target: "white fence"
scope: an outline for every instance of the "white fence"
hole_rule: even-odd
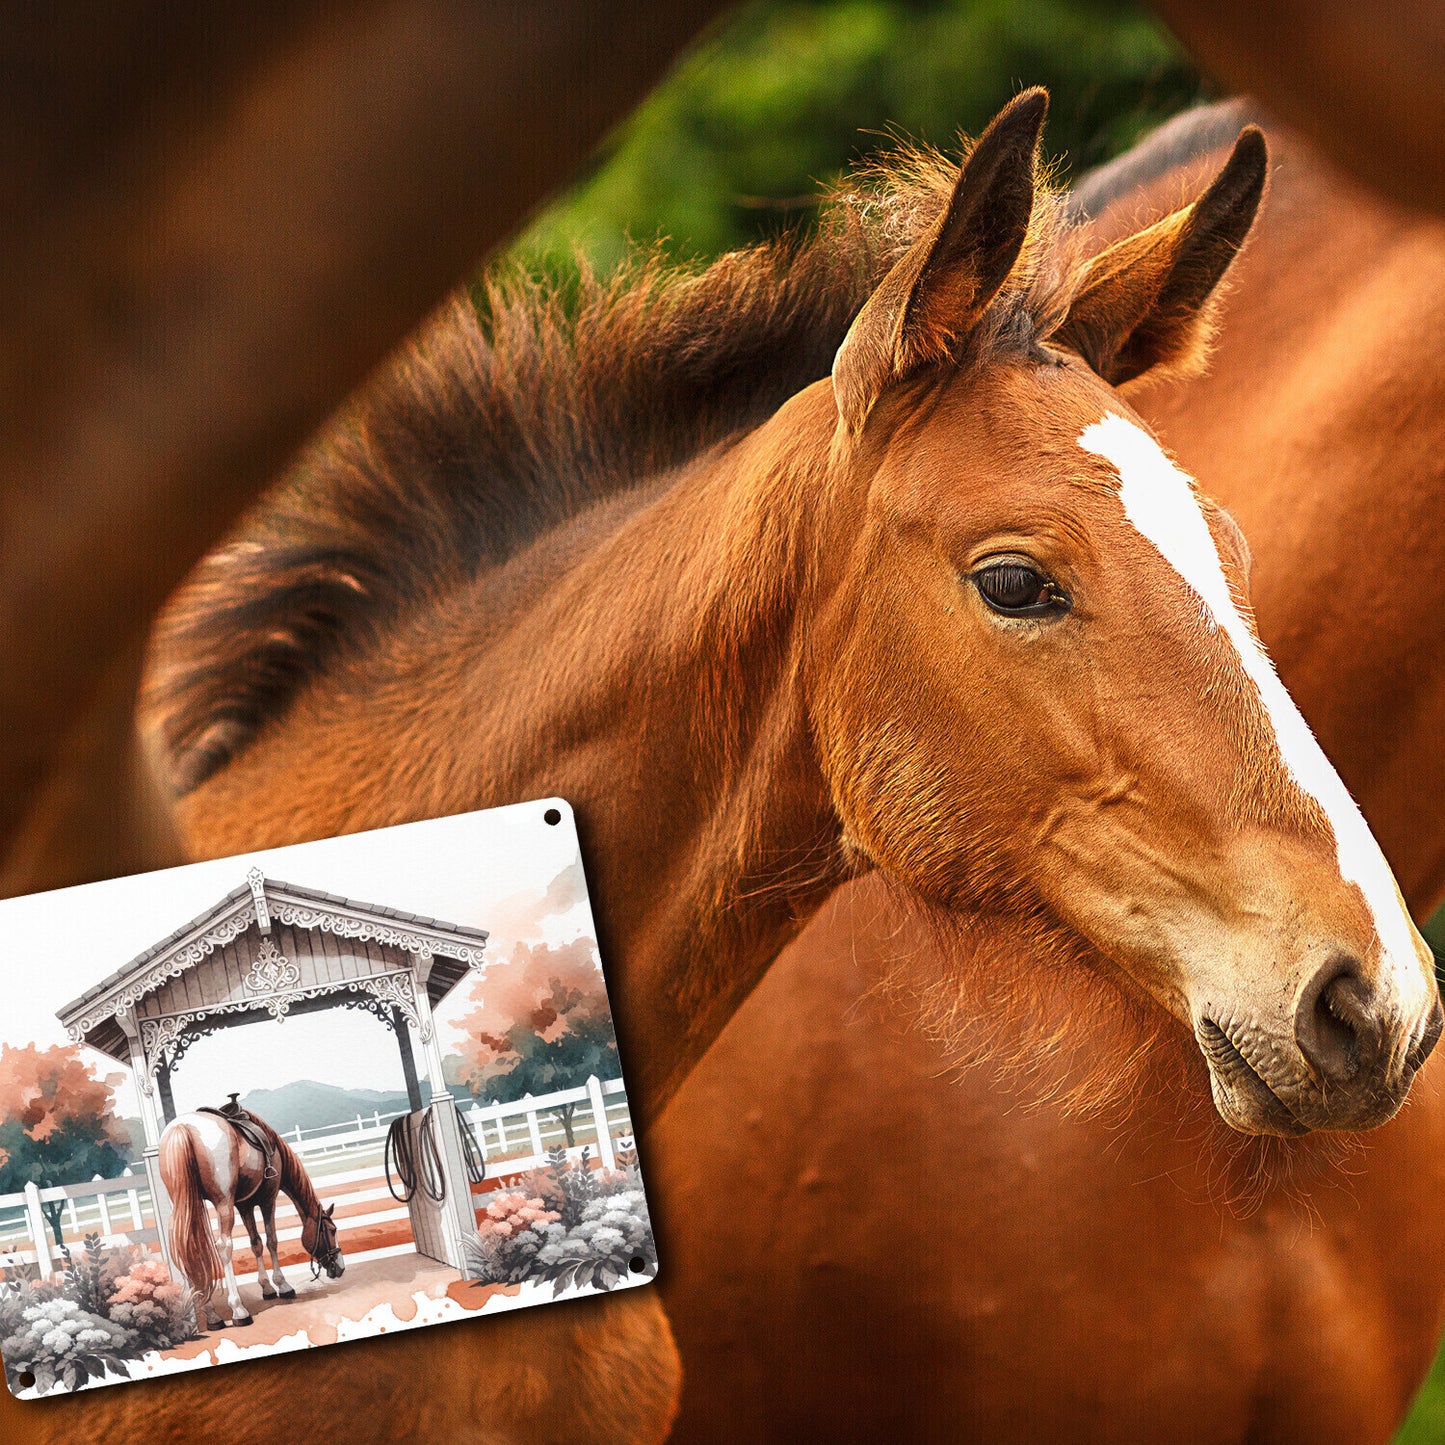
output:
[[[572,1133],[577,1146],[589,1145],[606,1167],[614,1167],[613,1138],[633,1132],[622,1079],[599,1081],[594,1077],[583,1086],[505,1103],[458,1105],[459,1117],[468,1125],[484,1159],[490,1166],[505,1161],[514,1171],[543,1163],[547,1149],[568,1145],[563,1110],[572,1109]],[[406,1111],[357,1115],[353,1124],[306,1130],[296,1127],[282,1135],[309,1165],[320,1158],[380,1148],[392,1122]]]
[[[20,1193],[0,1195],[0,1267],[36,1265],[44,1276],[53,1272],[62,1262],[45,1206],[61,1204],[61,1231],[74,1249],[88,1233],[99,1233],[107,1243],[154,1244],[158,1239],[153,1206],[145,1176],[128,1170],[118,1178],[43,1189],[30,1182]],[[4,1211],[12,1214],[8,1229],[4,1223]],[[17,1222],[12,1215],[18,1211],[23,1215]]]
[[[632,1134],[630,1115],[621,1079],[601,1081],[594,1076],[584,1086],[504,1103],[459,1105],[459,1116],[476,1141],[490,1176],[509,1176],[543,1164],[549,1149],[568,1147],[563,1111],[572,1110],[573,1156],[586,1146],[605,1168],[615,1167],[615,1139]],[[20,1193],[0,1195],[0,1266],[36,1266],[47,1276],[63,1263],[43,1205],[63,1202],[61,1232],[74,1252],[88,1233],[99,1233],[107,1243],[157,1244],[158,1240],[154,1210],[144,1172],[138,1168],[117,1178],[52,1188],[29,1185]],[[283,1137],[303,1157],[319,1191],[341,1190],[351,1208],[339,1222],[345,1233],[406,1218],[386,1188],[381,1156],[390,1123],[404,1111],[357,1116],[353,1124],[311,1130],[291,1129]],[[281,1241],[299,1233],[299,1222],[279,1219]]]

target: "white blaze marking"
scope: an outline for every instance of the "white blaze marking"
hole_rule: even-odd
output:
[[[1085,428],[1077,440],[1083,449],[1110,462],[1120,477],[1119,495],[1127,519],[1160,553],[1201,600],[1211,620],[1230,639],[1272,725],[1283,765],[1302,791],[1317,801],[1332,826],[1342,878],[1358,887],[1371,911],[1384,953],[1382,972],[1393,971],[1400,1004],[1411,1010],[1424,1004],[1425,980],[1416,954],[1415,933],[1390,869],[1365,820],[1233,600],[1216,546],[1189,477],[1174,465],[1151,436],[1124,418],[1112,413]]]

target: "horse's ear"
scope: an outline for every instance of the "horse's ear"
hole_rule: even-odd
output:
[[[896,262],[857,316],[834,360],[833,384],[840,417],[851,432],[860,431],[873,404],[885,388],[924,367],[946,360],[976,323],[1009,274],[1024,244],[1032,212],[1039,140],[1047,108],[1047,92],[1035,87],[1020,94],[990,123],[964,163],[947,206],[923,236]]]
[[[325,1215],[329,1218],[334,1217],[335,1204],[334,1202],[325,1209]]]
[[[1067,316],[1051,339],[1079,353],[1103,379],[1117,386],[1148,373],[1182,375],[1198,370],[1205,361],[1212,332],[1215,289],[1240,248],[1256,215],[1266,179],[1267,151],[1262,131],[1250,126],[1240,133],[1230,158],[1203,196],[1198,201],[1103,251],[1087,265]]]

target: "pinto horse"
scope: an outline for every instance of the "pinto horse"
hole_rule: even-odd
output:
[[[215,1328],[223,1324],[211,1301],[216,1282],[224,1278],[233,1328],[250,1324],[252,1317],[241,1299],[233,1267],[233,1227],[238,1210],[246,1223],[263,1298],[293,1299],[296,1293],[281,1269],[274,1213],[279,1193],[287,1194],[302,1221],[302,1241],[315,1269],[336,1280],[344,1271],[333,1205],[323,1207],[299,1157],[268,1124],[251,1114],[245,1120],[264,1143],[264,1148],[222,1113],[205,1110],[181,1115],[168,1125],[160,1141],[159,1164],[172,1209],[168,1235],[172,1254],[191,1286],[198,1328]],[[259,1208],[272,1267],[268,1279],[256,1214]],[[205,1208],[210,1203],[218,1226],[213,1233]]]
[[[1272,1135],[1369,1127],[1392,1115],[1440,1031],[1429,958],[1369,831],[1268,665],[1248,619],[1247,555],[1237,529],[1167,457],[1116,388],[1146,374],[1192,369],[1208,344],[1214,290],[1248,231],[1264,181],[1263,143],[1249,130],[1196,202],[1081,262],[1057,200],[1036,182],[1042,94],[1025,92],[987,130],[959,169],[916,156],[876,194],[843,197],[819,230],[676,278],[652,268],[584,289],[578,321],[521,281],[494,286],[488,328],[459,304],[357,400],[176,599],[156,636],[147,721],[169,756],[191,849],[209,855],[556,791],[574,799],[583,829],[639,1117],[651,1121],[779,951],[843,880],[875,872],[942,920],[977,917],[1036,944],[1056,969],[1093,957],[1138,1004],[1195,1039],[1220,1113],[1239,1129]]]
[[[1302,1141],[1257,1148],[1209,1122],[1203,1073],[1093,973],[1054,969],[1043,986],[1009,994],[1008,957],[994,965],[995,989],[972,988],[941,1037],[924,1037],[909,999],[882,987],[889,974],[935,975],[949,950],[914,904],[867,881],[846,889],[781,958],[668,1108],[649,1140],[649,1174],[669,1266],[661,1281],[687,1369],[679,1440],[792,1439],[806,1423],[828,1438],[1135,1439],[1223,1442],[1388,1441],[1436,1352],[1445,1304],[1445,1081],[1434,1058],[1396,1121],[1351,1143],[1342,1162]],[[1389,206],[1345,178],[1295,133],[1267,128],[1277,169],[1227,296],[1208,374],[1148,391],[1135,403],[1187,465],[1212,478],[1250,541],[1255,615],[1280,671],[1370,819],[1418,917],[1437,907],[1445,890],[1445,532],[1445,371],[1431,363],[1445,319],[1445,226]],[[1097,248],[1164,214],[1220,165],[1251,108],[1233,101],[1186,115],[1076,188],[1072,201]],[[971,979],[1009,941],[973,936]],[[900,1247],[900,1219],[925,1248]]]

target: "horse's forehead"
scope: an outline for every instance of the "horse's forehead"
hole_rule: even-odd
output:
[[[902,458],[902,475],[927,491],[972,479],[976,491],[1006,490],[1012,498],[1072,513],[1081,521],[1103,527],[1120,520],[1116,507],[1108,505],[1120,487],[1119,475],[1104,461],[1080,448],[1079,434],[1111,410],[1125,410],[1114,393],[1097,378],[1074,365],[1012,363],[996,366],[948,385],[935,404],[921,410]]]
[[[1142,426],[1112,411],[1080,430],[1076,443],[1088,456],[1100,459],[1117,478],[1116,496],[1124,521],[1151,546],[1205,606],[1217,625],[1233,619],[1237,610],[1225,573],[1223,557],[1192,479],[1166,455],[1156,439]]]

